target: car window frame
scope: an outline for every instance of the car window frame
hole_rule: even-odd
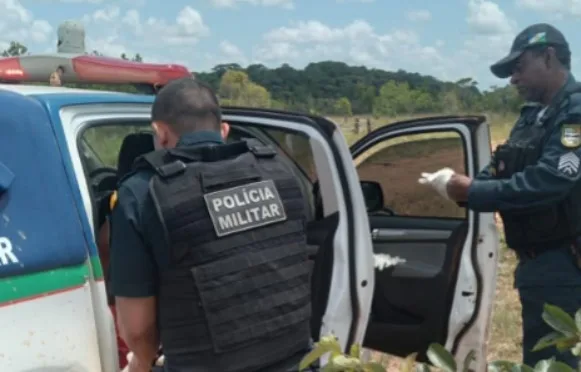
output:
[[[436,133],[443,133],[454,132],[460,138],[462,145],[463,162],[464,172],[465,172],[469,169],[468,158],[468,148],[466,140],[462,132],[456,128],[447,127],[441,128],[434,127],[428,130],[424,129],[420,131],[407,132],[395,131],[384,136],[382,136],[380,140],[373,140],[371,144],[366,146],[368,150],[376,146],[391,140],[395,138],[404,136],[421,135]],[[468,208],[464,208],[465,213],[463,217],[432,216],[397,215],[397,210],[395,216],[399,218],[414,219],[431,219],[454,220],[468,220],[469,216],[469,212]],[[358,170],[359,164],[362,164],[366,159],[362,163],[354,164],[354,166],[358,174]],[[426,172],[433,171],[438,171],[435,169],[431,170],[426,168]],[[359,153],[357,157],[362,156]],[[418,173],[418,179],[420,176]]]

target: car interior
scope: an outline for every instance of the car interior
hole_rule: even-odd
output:
[[[230,122],[231,127],[227,142],[229,143],[249,138],[253,138],[275,147],[281,156],[282,161],[286,162],[294,172],[307,201],[305,208],[307,217],[308,243],[310,250],[309,256],[314,262],[312,278],[312,291],[313,295],[311,328],[313,339],[318,340],[322,322],[328,299],[333,262],[333,238],[339,222],[338,212],[324,217],[323,205],[316,176],[305,169],[310,167],[315,168],[308,139],[298,133],[277,131],[258,126],[240,125]],[[99,229],[106,223],[110,210],[110,197],[116,188],[119,180],[129,172],[133,163],[137,157],[153,150],[153,138],[152,133],[141,129],[123,136],[115,164],[107,164],[101,158],[100,152],[85,134],[86,128],[80,135],[78,143],[93,201],[96,236],[99,236]],[[105,274],[107,274],[108,254],[99,249]],[[110,127],[114,124],[108,123],[100,126]],[[94,130],[99,130],[99,125],[91,127]],[[302,157],[297,156],[300,150]],[[109,296],[110,303],[114,300]]]

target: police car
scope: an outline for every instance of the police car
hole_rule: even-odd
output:
[[[485,370],[486,344],[495,290],[498,237],[492,214],[476,214],[444,199],[416,181],[421,172],[448,166],[473,177],[490,159],[489,128],[483,116],[453,116],[425,118],[392,124],[372,131],[349,147],[339,127],[323,117],[263,109],[224,107],[223,118],[232,125],[229,141],[252,138],[273,146],[294,169],[310,202],[310,224],[328,233],[314,248],[315,271],[313,275],[313,336],[335,333],[346,350],[355,342],[368,348],[400,356],[425,351],[430,342],[443,343],[460,361],[473,349],[476,353],[475,370]],[[41,85],[57,67],[64,66],[63,82],[113,83],[124,75],[124,81],[152,87],[189,73],[183,67],[140,64],[92,57],[36,56],[0,60],[0,80],[13,83],[0,84],[0,317],[3,321],[0,342],[0,369],[4,371],[115,371],[119,370],[114,322],[107,304],[103,273],[96,242],[99,217],[98,198],[115,188],[118,153],[126,136],[149,131],[152,94],[135,94],[76,89]]]

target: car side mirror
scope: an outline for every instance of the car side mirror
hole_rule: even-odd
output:
[[[360,181],[360,183],[364,198],[366,204],[367,212],[375,212],[384,209],[384,202],[383,191],[381,186],[378,182],[370,181]]]

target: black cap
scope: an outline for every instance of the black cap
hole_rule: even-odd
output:
[[[491,66],[490,68],[493,74],[499,78],[506,78],[512,76],[512,71],[517,60],[526,50],[532,47],[540,45],[560,46],[568,49],[569,46],[563,34],[553,26],[545,23],[530,25],[517,35],[513,43],[509,54]]]

